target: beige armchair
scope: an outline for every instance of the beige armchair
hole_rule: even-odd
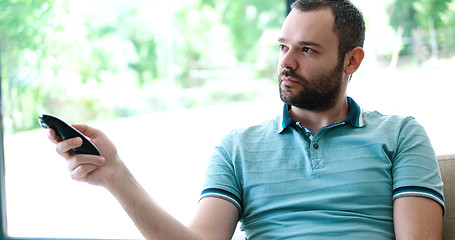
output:
[[[444,184],[444,192],[446,208],[446,212],[443,221],[443,240],[451,240],[455,239],[455,155],[445,155],[441,156],[438,156],[439,165],[441,170],[442,177]]]

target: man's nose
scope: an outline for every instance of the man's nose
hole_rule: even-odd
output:
[[[298,62],[296,56],[296,52],[291,49],[284,53],[283,52],[280,62],[280,66],[283,68],[296,70],[298,67]]]

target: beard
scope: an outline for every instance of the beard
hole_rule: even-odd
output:
[[[292,69],[284,68],[278,77],[280,96],[282,101],[290,105],[303,109],[311,111],[320,112],[333,108],[337,101],[341,90],[342,83],[343,63],[341,60],[331,71],[321,71],[313,77],[309,79],[303,77],[298,74]],[[297,81],[302,85],[303,89],[296,93],[292,86],[286,84],[282,84],[282,77],[290,77]]]

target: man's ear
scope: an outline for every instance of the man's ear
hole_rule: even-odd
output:
[[[347,74],[352,74],[358,69],[360,65],[363,60],[364,56],[364,52],[363,48],[359,47],[357,47],[349,51],[345,56],[345,65],[344,72]]]

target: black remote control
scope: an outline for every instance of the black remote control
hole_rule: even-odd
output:
[[[49,114],[41,114],[39,117],[39,122],[42,127],[47,129],[52,128],[61,139],[65,140],[70,138],[79,137],[83,140],[83,144],[79,147],[72,149],[76,154],[85,154],[100,155],[100,154],[96,146],[84,135],[76,129],[57,117],[53,116]]]

